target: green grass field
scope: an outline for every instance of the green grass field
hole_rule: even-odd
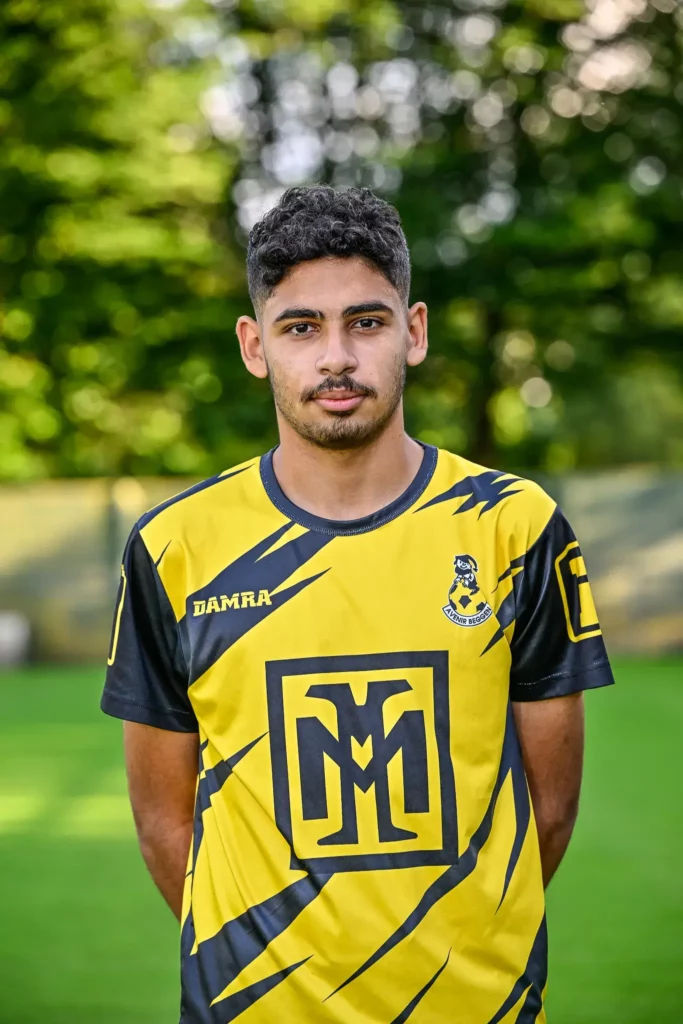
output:
[[[38,668],[0,676],[3,714],[0,723],[0,871],[4,886],[0,951],[0,1024],[177,1024],[177,926],[146,876],[136,848],[123,780],[119,725],[98,712],[100,671]],[[571,850],[549,893],[551,964],[548,1010],[550,1024],[681,1024],[683,1020],[683,898],[680,736],[683,722],[683,662],[671,660],[617,662],[618,688],[588,694],[588,747],[582,811]]]

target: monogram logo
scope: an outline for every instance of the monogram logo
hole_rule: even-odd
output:
[[[395,654],[318,658],[271,662],[267,666],[269,716],[276,822],[292,847],[292,866],[321,871],[356,870],[451,863],[457,858],[455,793],[449,745],[448,669],[447,652],[403,652]]]

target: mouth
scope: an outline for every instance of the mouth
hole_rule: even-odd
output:
[[[315,400],[318,405],[326,410],[331,412],[342,413],[349,412],[357,408],[362,402],[366,396],[356,391],[336,389],[327,391],[315,396]]]

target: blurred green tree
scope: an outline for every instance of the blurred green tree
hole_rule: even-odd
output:
[[[228,147],[214,144],[201,111],[200,98],[210,81],[215,57],[202,58],[185,42],[185,35],[202,30],[209,51],[218,32],[203,3],[187,4],[183,13],[147,6],[137,0],[76,0],[67,6],[57,0],[10,0],[0,8],[1,87],[0,112],[0,289],[2,296],[0,471],[5,478],[132,473],[209,473],[216,463],[246,454],[267,426],[266,397],[241,377],[236,384],[237,362],[223,354],[233,347],[232,323],[244,300],[242,259],[220,241],[221,208],[237,157]],[[221,411],[220,398],[235,412]]]
[[[261,450],[275,439],[268,389],[243,373],[231,330],[237,314],[248,309],[242,248],[249,226],[287,185],[317,180],[367,184],[396,203],[403,217],[415,264],[413,294],[430,305],[432,356],[407,387],[408,424],[418,436],[491,463],[554,470],[632,461],[683,463],[683,255],[677,242],[683,215],[683,15],[673,0],[593,0],[587,8],[575,0],[483,0],[418,4],[389,0],[306,3],[302,0],[155,0],[7,1],[0,10],[0,130],[0,283],[2,307],[0,474],[13,480],[48,474],[208,473]]]
[[[245,228],[282,186],[313,178],[362,183],[390,195],[402,214],[414,259],[414,295],[429,301],[432,356],[410,381],[406,398],[410,425],[419,436],[487,461],[554,470],[632,461],[683,462],[683,303],[683,256],[676,244],[683,216],[683,10],[672,0],[593,0],[586,6],[576,0],[459,0],[449,3],[390,2],[314,5],[303,18],[298,0],[242,3],[224,17],[226,38],[242,37],[249,47],[248,57],[237,47],[235,66],[213,120],[218,135],[225,106],[243,115],[238,130],[244,160],[233,193]]]

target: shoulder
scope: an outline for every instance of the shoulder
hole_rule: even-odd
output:
[[[438,465],[423,507],[448,503],[452,514],[472,515],[484,527],[489,523],[499,531],[523,537],[527,545],[533,544],[543,532],[557,508],[556,502],[537,482],[510,472],[481,465],[444,450],[440,450]]]
[[[135,525],[132,536],[141,536],[152,555],[162,539],[183,534],[197,526],[206,531],[215,517],[225,517],[226,512],[249,503],[249,497],[259,476],[259,458],[254,458],[197,483],[160,503],[143,514]]]

